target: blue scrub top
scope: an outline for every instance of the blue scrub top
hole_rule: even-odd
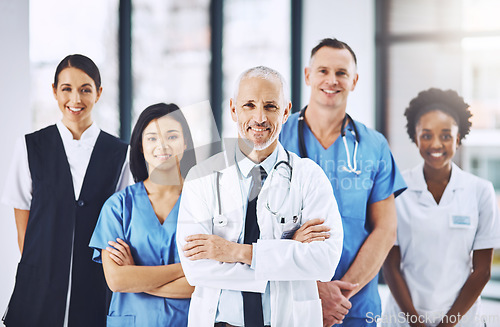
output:
[[[344,231],[343,250],[339,264],[332,280],[339,280],[346,273],[371,230],[366,217],[367,205],[388,198],[392,193],[396,196],[406,189],[406,185],[397,167],[386,140],[383,135],[356,121],[356,126],[359,136],[359,141],[356,159],[357,169],[361,171],[359,175],[343,170],[347,165],[347,155],[342,137],[338,137],[336,141],[328,149],[324,149],[306,124],[304,124],[304,141],[306,146],[308,157],[322,167],[332,185],[342,219]],[[351,299],[352,307],[346,318],[366,318],[368,312],[377,315],[381,315],[381,303],[378,291],[378,278],[376,277]],[[290,116],[280,135],[280,143],[288,150],[300,155],[298,135],[298,122],[299,112]],[[350,121],[346,128],[346,139],[349,150],[349,154],[352,166],[355,141],[353,125]]]
[[[162,225],[155,214],[143,183],[141,182],[130,186],[110,197],[103,206],[91,240],[89,246],[94,249],[93,260],[101,264],[101,249],[105,249],[108,245],[108,241],[115,241],[117,237],[123,239],[130,247],[132,255],[136,265],[149,266],[166,265],[180,262],[176,244],[176,230],[180,197]],[[107,320],[107,326],[187,326],[187,321],[190,299],[175,299],[159,297],[143,293],[113,293]]]

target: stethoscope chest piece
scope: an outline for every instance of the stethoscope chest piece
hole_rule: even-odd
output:
[[[213,221],[213,225],[217,227],[224,227],[227,225],[228,221],[227,217],[224,215],[219,214],[215,216],[214,215]]]

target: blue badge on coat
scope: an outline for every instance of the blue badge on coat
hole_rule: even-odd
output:
[[[451,218],[450,223],[451,227],[460,228],[467,228],[471,227],[471,217],[466,215],[451,215]]]

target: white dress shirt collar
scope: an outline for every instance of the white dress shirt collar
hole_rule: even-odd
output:
[[[278,147],[277,145],[273,152],[263,161],[259,164],[257,164],[250,159],[243,153],[239,147],[235,151],[236,156],[236,160],[238,168],[241,174],[245,178],[250,178],[250,171],[257,165],[261,165],[269,176],[277,160],[278,154]]]

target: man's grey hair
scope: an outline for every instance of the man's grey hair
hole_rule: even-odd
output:
[[[285,106],[289,101],[289,95],[288,86],[283,76],[277,71],[271,68],[264,66],[257,66],[248,69],[241,73],[236,81],[235,85],[234,90],[233,100],[236,101],[238,94],[241,81],[247,78],[260,78],[271,81],[279,81],[281,85],[281,89]]]

